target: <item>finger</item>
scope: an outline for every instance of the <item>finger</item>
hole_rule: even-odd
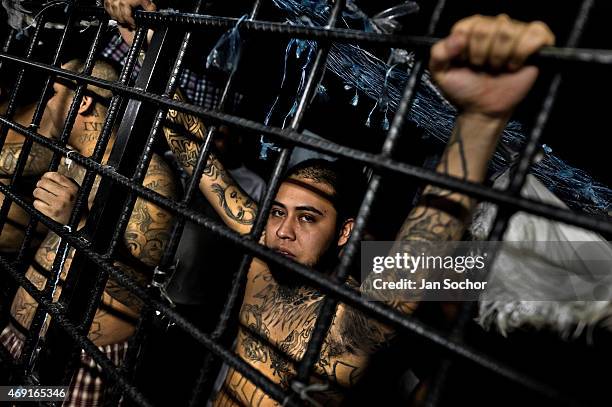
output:
[[[136,28],[136,23],[133,16],[136,8],[130,5],[124,5],[123,11],[125,23],[131,28]],[[156,6],[149,0],[140,0],[140,2],[134,5],[139,5],[146,11],[156,11]]]
[[[121,9],[119,5],[115,2],[113,2],[108,10],[110,15],[120,24],[125,24],[125,22],[122,14],[121,13]]]
[[[467,39],[471,34],[474,25],[483,17],[479,15],[475,15],[461,20],[454,25],[451,31],[451,35],[459,34],[463,35]],[[462,56],[462,60],[467,60],[469,50],[467,46],[463,51]]]
[[[142,0],[141,4],[142,8],[146,11],[156,11],[156,7],[154,3],[150,0]]]
[[[45,202],[44,202],[40,200],[34,200],[33,205],[35,209],[47,216],[49,216],[51,210],[51,206]]]
[[[523,23],[512,21],[507,15],[503,14],[497,17],[497,28],[495,32],[491,46],[489,57],[489,65],[495,70],[499,70],[503,67],[507,66],[510,56],[515,48],[522,33],[527,27],[527,25]]]
[[[133,18],[133,11],[134,11],[130,6],[126,5],[124,5],[122,9],[123,20],[124,20],[126,25],[133,29],[136,26],[135,21]]]
[[[121,36],[126,44],[130,46],[132,45],[135,34],[135,32],[129,28],[121,26],[119,26],[119,31]]]
[[[62,185],[54,180],[47,178],[42,178],[36,184],[37,188],[42,189],[54,195],[56,200],[65,201],[67,198],[70,202],[74,200],[77,194],[78,190],[78,186],[75,186],[70,180],[62,181]]]
[[[46,172],[41,178],[41,180],[48,180],[66,188],[75,189],[75,185],[77,190],[81,186],[72,179],[64,175],[57,172]]]
[[[467,35],[462,32],[457,32],[452,34],[444,40],[438,42],[432,47],[430,57],[430,70],[432,73],[446,71],[454,60],[461,59],[461,55],[466,51],[468,42]]]
[[[43,188],[39,187],[36,187],[33,192],[33,196],[34,198],[43,202],[49,205],[52,205],[57,199],[57,195],[54,194]]]
[[[547,25],[541,22],[534,22],[529,24],[520,37],[509,59],[508,67],[511,71],[515,71],[521,68],[524,64],[528,57],[535,53],[544,46],[552,46],[555,42],[555,37],[554,35]]]
[[[490,18],[486,18],[482,17],[473,26],[469,38],[469,45],[468,60],[470,65],[477,66],[483,66],[488,61],[494,34],[496,29],[495,20]]]

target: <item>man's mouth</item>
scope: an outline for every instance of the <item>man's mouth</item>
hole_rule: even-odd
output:
[[[296,258],[296,257],[293,253],[283,249],[275,249],[275,253],[276,252],[286,257],[292,258]]]

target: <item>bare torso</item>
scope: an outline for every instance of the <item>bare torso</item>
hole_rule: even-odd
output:
[[[30,219],[29,215],[20,207],[13,203],[10,207],[7,218],[9,220],[5,223],[0,236],[0,253],[15,253],[20,247],[25,235],[25,231]],[[44,236],[46,229],[43,225],[38,224],[37,227],[32,244],[34,247],[41,242],[40,235]],[[0,179],[0,183],[7,185],[11,182],[7,179]],[[0,194],[0,204],[1,206],[4,200],[4,195]]]
[[[101,346],[125,341],[133,334],[138,313],[137,301],[129,301],[129,306],[112,297],[105,291],[100,305],[96,313],[88,335],[95,345]],[[23,328],[29,328],[38,304],[23,288],[19,288],[11,307],[11,315]],[[60,240],[56,234],[49,233],[40,246],[35,255],[35,261],[46,270],[51,270]],[[26,276],[37,288],[42,289],[46,283],[46,278],[31,265],[27,271]],[[163,165],[159,157],[155,156],[148,170],[155,166],[157,172],[166,177],[171,177],[170,171]],[[60,280],[64,280],[74,255],[74,248],[67,255]],[[60,171],[80,182],[84,174],[83,170],[79,168],[77,174],[68,172],[64,169]],[[91,207],[99,182],[97,178],[90,197],[89,206]],[[54,296],[54,300],[58,299],[61,292],[61,283]],[[139,199],[135,207],[134,212],[138,211],[139,203],[142,208],[142,203]],[[107,291],[112,282],[107,283]],[[135,218],[133,214],[130,222]]]
[[[323,303],[324,296],[310,288],[301,286],[290,288],[278,284],[264,263],[256,259],[251,265],[245,295],[240,314],[240,326],[235,351],[241,358],[269,379],[287,389],[295,374],[296,362],[302,358],[313,330],[319,310]],[[325,405],[338,405],[342,399],[342,390],[353,386],[365,370],[370,354],[391,334],[391,330],[342,304],[337,307],[333,323],[324,342],[320,358],[315,367],[314,381],[323,381],[330,384],[329,390],[320,393],[318,397]],[[235,370],[230,368],[222,388],[215,400],[215,406],[275,406],[283,404],[270,397]]]
[[[29,221],[29,216],[19,205],[13,204],[9,208],[8,219],[0,233],[0,253],[13,253],[18,250],[25,235],[24,231]],[[9,185],[22,149],[25,136],[9,128],[0,156],[0,184]],[[51,157],[51,151],[35,143],[31,147],[25,168],[22,173],[22,181],[26,177],[30,178],[34,177],[38,178],[46,171]],[[27,126],[31,121],[35,106],[33,105],[18,111],[12,119],[20,125]],[[46,232],[44,225],[38,224],[31,247],[35,247],[40,243]],[[22,194],[26,200],[31,198],[32,189],[25,188]],[[0,194],[0,206],[4,200],[4,195]],[[0,113],[4,114],[5,105],[0,108]]]

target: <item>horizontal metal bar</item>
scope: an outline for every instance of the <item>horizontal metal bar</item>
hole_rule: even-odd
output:
[[[298,406],[290,399],[285,400],[286,395],[281,387],[261,374],[257,370],[240,358],[211,339],[208,335],[204,333],[163,302],[151,296],[141,285],[108,262],[106,258],[91,249],[87,243],[80,239],[73,233],[67,232],[60,224],[41,214],[31,205],[4,185],[0,183],[0,193],[5,194],[28,213],[42,223],[77,250],[80,251],[99,267],[114,278],[122,285],[145,302],[151,305],[161,312],[214,353],[256,385],[263,389],[272,397],[281,402],[286,401],[285,405]],[[59,310],[57,303],[52,303],[45,298],[36,287],[14,269],[15,268],[0,255],[0,266],[8,270],[12,277],[27,290],[30,295],[55,317],[59,316],[71,324]],[[227,230],[226,226],[216,225],[229,236],[242,240],[237,233]],[[71,336],[80,335],[75,326],[73,331],[66,331]],[[91,347],[84,347],[87,352],[93,356]],[[66,330],[66,323],[59,320],[60,325]],[[128,391],[124,385],[124,380],[116,380]],[[188,211],[192,216],[198,212]],[[99,352],[92,343],[93,349]],[[268,249],[269,253],[276,254]],[[97,363],[102,364],[94,357]]]
[[[110,378],[120,384],[130,397],[142,406],[153,407],[151,403],[130,383],[120,374],[118,369],[108,358],[105,354],[101,351],[84,335],[79,332],[77,327],[63,314],[61,305],[50,300],[40,291],[8,261],[4,257],[0,256],[0,267],[9,273],[19,285],[33,298],[38,302],[39,308],[52,315],[54,319],[76,343],[80,347],[103,369]]]
[[[358,43],[365,46],[373,46],[389,48],[404,48],[418,50],[429,50],[440,38],[421,36],[412,36],[366,32],[349,29],[291,25],[286,23],[252,20],[242,21],[239,29],[244,32],[266,34],[272,35],[276,38],[296,38],[323,41],[329,41],[351,43]],[[238,20],[237,18],[173,12],[147,12],[139,10],[135,12],[134,18],[137,24],[154,27],[178,26],[184,29],[211,28],[229,29],[235,26]],[[530,59],[531,63],[538,64],[542,62],[565,62],[606,65],[612,65],[612,50],[545,47],[537,55]]]
[[[276,139],[337,156],[359,161],[379,171],[403,174],[424,184],[430,184],[456,191],[518,211],[522,211],[554,220],[582,227],[606,234],[612,234],[612,221],[608,218],[577,213],[527,198],[517,197],[502,191],[493,190],[482,185],[469,182],[415,166],[395,161],[383,156],[352,149],[323,139],[316,138],[288,129],[282,129],[266,126],[259,123],[234,116],[204,109],[196,106],[140,91],[115,83],[14,57],[6,58],[23,62],[33,67],[54,72],[71,79],[86,81],[104,88],[126,93],[136,99],[167,106],[176,110],[208,118],[215,122],[222,123],[260,134],[264,134]],[[22,134],[32,137],[41,144],[53,149],[62,148],[46,138],[0,116],[0,121]],[[5,58],[6,54],[0,53],[0,58]],[[62,154],[67,154],[65,148]]]
[[[453,354],[513,381],[525,387],[566,404],[579,405],[555,389],[528,377],[523,373],[511,368],[465,344],[447,338],[443,332],[428,326],[411,316],[399,312],[385,304],[366,300],[356,291],[344,285],[339,285],[328,276],[320,273],[313,269],[293,261],[256,242],[254,242],[216,222],[202,217],[197,211],[181,209],[175,213],[181,215],[239,246],[264,261],[278,265],[296,273],[327,294],[332,295],[343,302],[376,318],[413,333]],[[151,297],[140,285],[107,262],[104,257],[95,252],[72,233],[68,233],[61,225],[42,215],[7,187],[0,183],[0,193],[7,195],[17,204],[66,241],[111,275],[124,287],[147,303],[153,306],[220,357],[225,359],[228,352],[196,328],[163,302]],[[171,200],[163,198],[163,202],[152,202],[167,209],[172,205]],[[136,186],[128,185],[135,190]],[[244,363],[240,358],[239,363]],[[232,353],[230,357],[235,357]]]
[[[293,38],[350,43],[358,43],[365,46],[392,48],[404,48],[418,50],[427,50],[437,42],[440,38],[421,36],[412,36],[367,32],[349,29],[289,25],[285,23],[256,20],[246,20],[240,23],[240,30],[252,33],[270,34],[277,38]],[[160,27],[175,26],[187,30],[211,28],[230,29],[236,26],[238,18],[182,13],[171,11],[149,12],[139,10],[134,13],[134,18],[137,24],[152,27]],[[541,63],[577,63],[591,65],[612,65],[612,50],[604,49],[545,47],[528,60],[537,66]],[[102,16],[105,12],[103,8],[91,7],[78,7],[78,12],[83,15]]]

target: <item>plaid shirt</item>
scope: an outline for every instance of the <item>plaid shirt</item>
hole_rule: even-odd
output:
[[[179,78],[179,86],[191,103],[198,105],[206,109],[212,110],[217,108],[223,92],[223,88],[224,84],[216,83],[212,81],[202,74],[197,74],[188,68],[184,67],[181,72]],[[116,61],[123,66],[130,48],[123,40],[121,36],[117,33],[112,38],[103,50],[101,55],[106,58]],[[243,96],[237,93],[233,93],[233,105],[237,107]],[[138,63],[135,68],[135,74],[139,72],[140,68]]]
[[[100,407],[104,405],[104,399],[106,387],[105,383],[104,374],[101,367],[82,349],[80,357],[80,364],[71,381],[66,399],[62,404],[62,407]],[[15,327],[9,324],[0,334],[0,346],[4,347],[6,350],[15,361],[20,357],[25,341],[25,336],[18,331]],[[98,348],[109,360],[117,366],[121,366],[128,349],[128,341],[99,347]]]

